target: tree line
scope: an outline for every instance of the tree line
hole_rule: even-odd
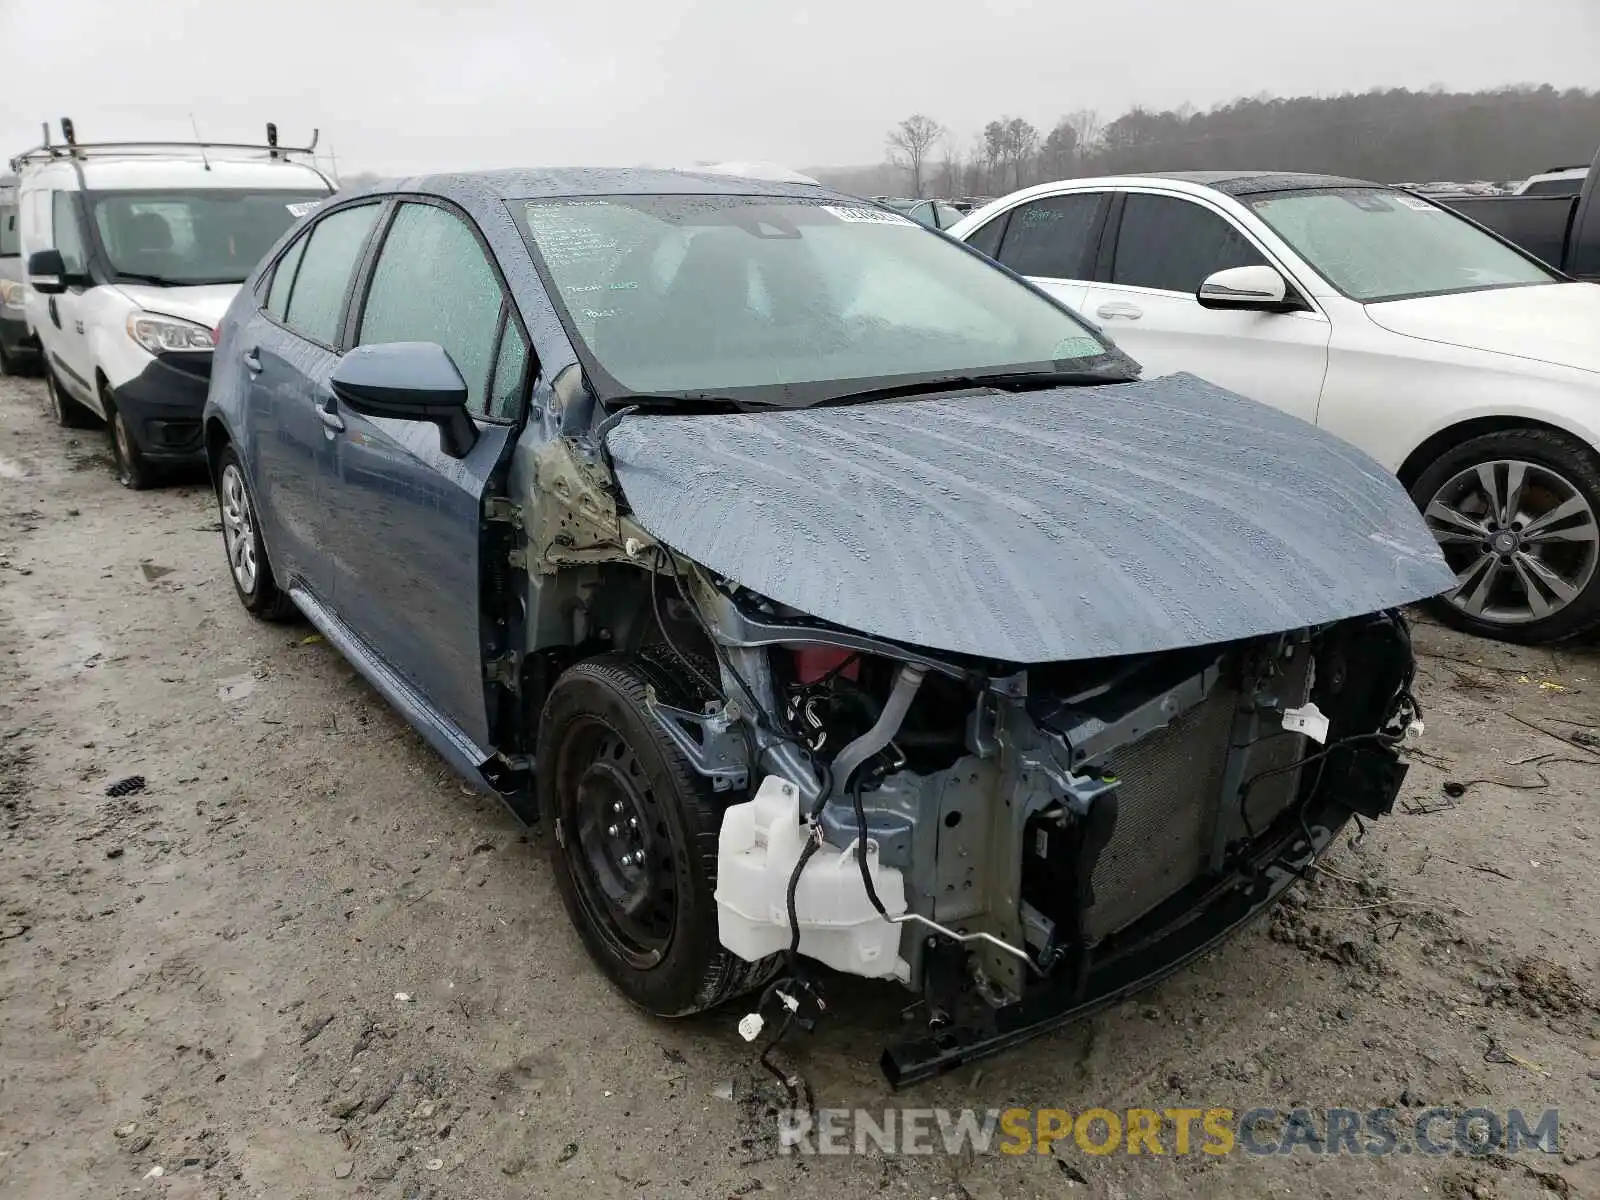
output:
[[[862,194],[936,195],[950,197],[995,195],[1050,179],[1142,171],[1262,169],[1328,173],[1393,182],[1515,180],[1549,168],[1591,162],[1600,143],[1600,91],[1524,85],[1474,92],[1392,89],[1325,97],[1251,96],[1202,111],[1189,105],[1162,112],[1136,107],[1106,122],[1091,108],[1063,115],[1043,130],[1024,117],[1004,115],[990,121],[965,145],[934,116],[914,113],[888,132],[883,165],[870,168],[810,169],[822,181]]]

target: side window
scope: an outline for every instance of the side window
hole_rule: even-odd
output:
[[[527,343],[515,322],[507,319],[495,364],[486,415],[495,418],[510,419],[516,417],[520,410],[527,364],[529,356]]]
[[[17,223],[17,208],[12,202],[0,203],[0,257],[12,257],[20,254],[19,233]]]
[[[86,261],[82,229],[72,193],[56,190],[52,195],[53,206],[52,210],[53,244],[61,255],[68,274],[83,274]]]
[[[1010,213],[1003,213],[997,217],[989,221],[965,239],[967,245],[992,259],[996,258],[1001,239]]]
[[[313,340],[330,347],[336,345],[345,294],[366,239],[380,211],[380,205],[368,204],[335,212],[322,219],[312,228],[287,300],[285,321],[292,329]]]
[[[467,385],[469,412],[488,413],[489,383],[494,360],[503,296],[501,285],[469,227],[453,213],[431,204],[402,203],[387,233],[372,278],[361,320],[359,344],[411,341],[435,342],[447,351]]]
[[[280,258],[273,272],[265,306],[267,312],[280,321],[285,320],[290,289],[309,238],[302,235]]]
[[[1231,223],[1218,214],[1189,201],[1174,197],[1130,192],[1126,198],[1112,272],[1112,283],[1194,294],[1206,277],[1220,270],[1241,266],[1266,264],[1263,256]]]
[[[1013,210],[998,257],[1000,262],[1022,275],[1068,279],[1089,279],[1092,275],[1094,256],[1109,194],[1101,192],[1048,197],[1031,202]]]

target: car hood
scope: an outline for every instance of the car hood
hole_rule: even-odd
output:
[[[239,289],[239,284],[222,284],[170,287],[118,284],[118,289],[136,304],[147,311],[196,322],[211,330],[216,328]]]
[[[1354,616],[1436,595],[1455,583],[1409,498],[1394,478],[1361,452],[1304,422],[1184,374],[1150,381],[1013,394],[982,390],[923,399],[804,410],[718,415],[631,415],[607,439],[617,476],[636,521],[654,537],[711,570],[781,603],[852,630],[934,650],[1026,663],[1150,652],[1277,632]]]
[[[1600,372],[1600,284],[1563,283],[1499,289],[1367,304],[1365,311],[1372,321],[1391,332],[1448,345],[1479,349],[1553,364]]]

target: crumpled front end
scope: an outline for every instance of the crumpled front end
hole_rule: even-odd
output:
[[[722,651],[730,702],[704,713],[657,709],[707,773],[752,796],[725,811],[718,865],[719,931],[723,944],[750,961],[790,948],[796,916],[799,955],[860,976],[899,980],[925,996],[929,1022],[926,1036],[884,1051],[883,1068],[899,1086],[1003,1048],[1124,995],[1170,972],[1267,907],[1314,860],[1351,816],[1379,817],[1390,810],[1405,770],[1397,746],[1421,727],[1410,687],[1414,666],[1404,619],[1394,611],[1237,642],[1143,655],[1035,665],[1011,671],[923,655],[785,615],[774,607],[703,584],[703,606]],[[750,745],[758,746],[760,762],[744,773]]]

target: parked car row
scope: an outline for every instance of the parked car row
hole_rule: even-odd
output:
[[[948,229],[958,222],[972,207],[964,202],[925,198],[875,197],[878,203],[902,213],[923,224],[936,229]]]
[[[1578,282],[1436,201],[1364,181],[1297,174],[1211,172],[1072,180],[1029,188],[972,213],[950,232],[1099,322],[1118,344],[1153,373],[1189,371],[1335,433],[1394,471],[1424,513],[1458,578],[1443,614],[1471,632],[1518,641],[1549,641],[1577,634],[1600,623],[1600,460],[1600,287]],[[1600,219],[1600,205],[1590,201],[1585,222]]]
[[[217,490],[226,568],[244,608],[264,620],[303,615],[469,780],[546,825],[553,872],[578,935],[624,996],[652,1013],[675,1017],[753,994],[741,1031],[767,1046],[823,1011],[815,963],[913,988],[937,1021],[882,1059],[899,1085],[1007,1047],[1162,977],[1271,906],[1353,818],[1388,814],[1406,772],[1398,747],[1421,730],[1404,605],[1464,586],[1396,474],[1413,453],[1395,444],[1457,428],[1426,376],[1436,368],[1480,401],[1513,377],[1581,393],[1573,368],[1516,374],[1513,349],[1473,350],[1451,311],[1392,316],[1408,262],[1418,294],[1565,291],[1548,270],[1441,209],[1352,181],[1248,177],[1095,181],[1021,193],[976,212],[947,236],[901,213],[800,180],[705,171],[510,171],[422,178],[329,196],[273,155],[229,196],[260,211],[197,259],[180,252],[213,226],[194,176],[159,190],[52,147],[20,164],[29,307],[59,399],[67,370],[97,385],[71,394],[113,422],[140,409],[119,348],[93,349],[118,331],[165,371],[207,360],[208,394],[191,430]],[[1589,483],[1567,462],[1578,435],[1493,425],[1428,457],[1419,479],[1449,478],[1425,507],[1448,552],[1493,550],[1492,578],[1574,570],[1554,550],[1593,547]],[[1379,386],[1401,340],[1447,343],[1401,398]],[[1156,379],[1079,309],[1116,330],[1177,330],[1143,348]],[[1494,439],[1495,459],[1449,459],[1476,438]],[[200,292],[232,290],[216,328]],[[1191,305],[1221,326],[1178,329]],[[1381,437],[1360,432],[1359,412],[1388,421]],[[68,330],[92,344],[75,360]]]
[[[1481,197],[1466,195],[1438,196],[1438,201],[1520,246],[1543,261],[1579,279],[1600,283],[1600,155],[1593,166],[1537,177],[1515,195],[1507,197]]]

